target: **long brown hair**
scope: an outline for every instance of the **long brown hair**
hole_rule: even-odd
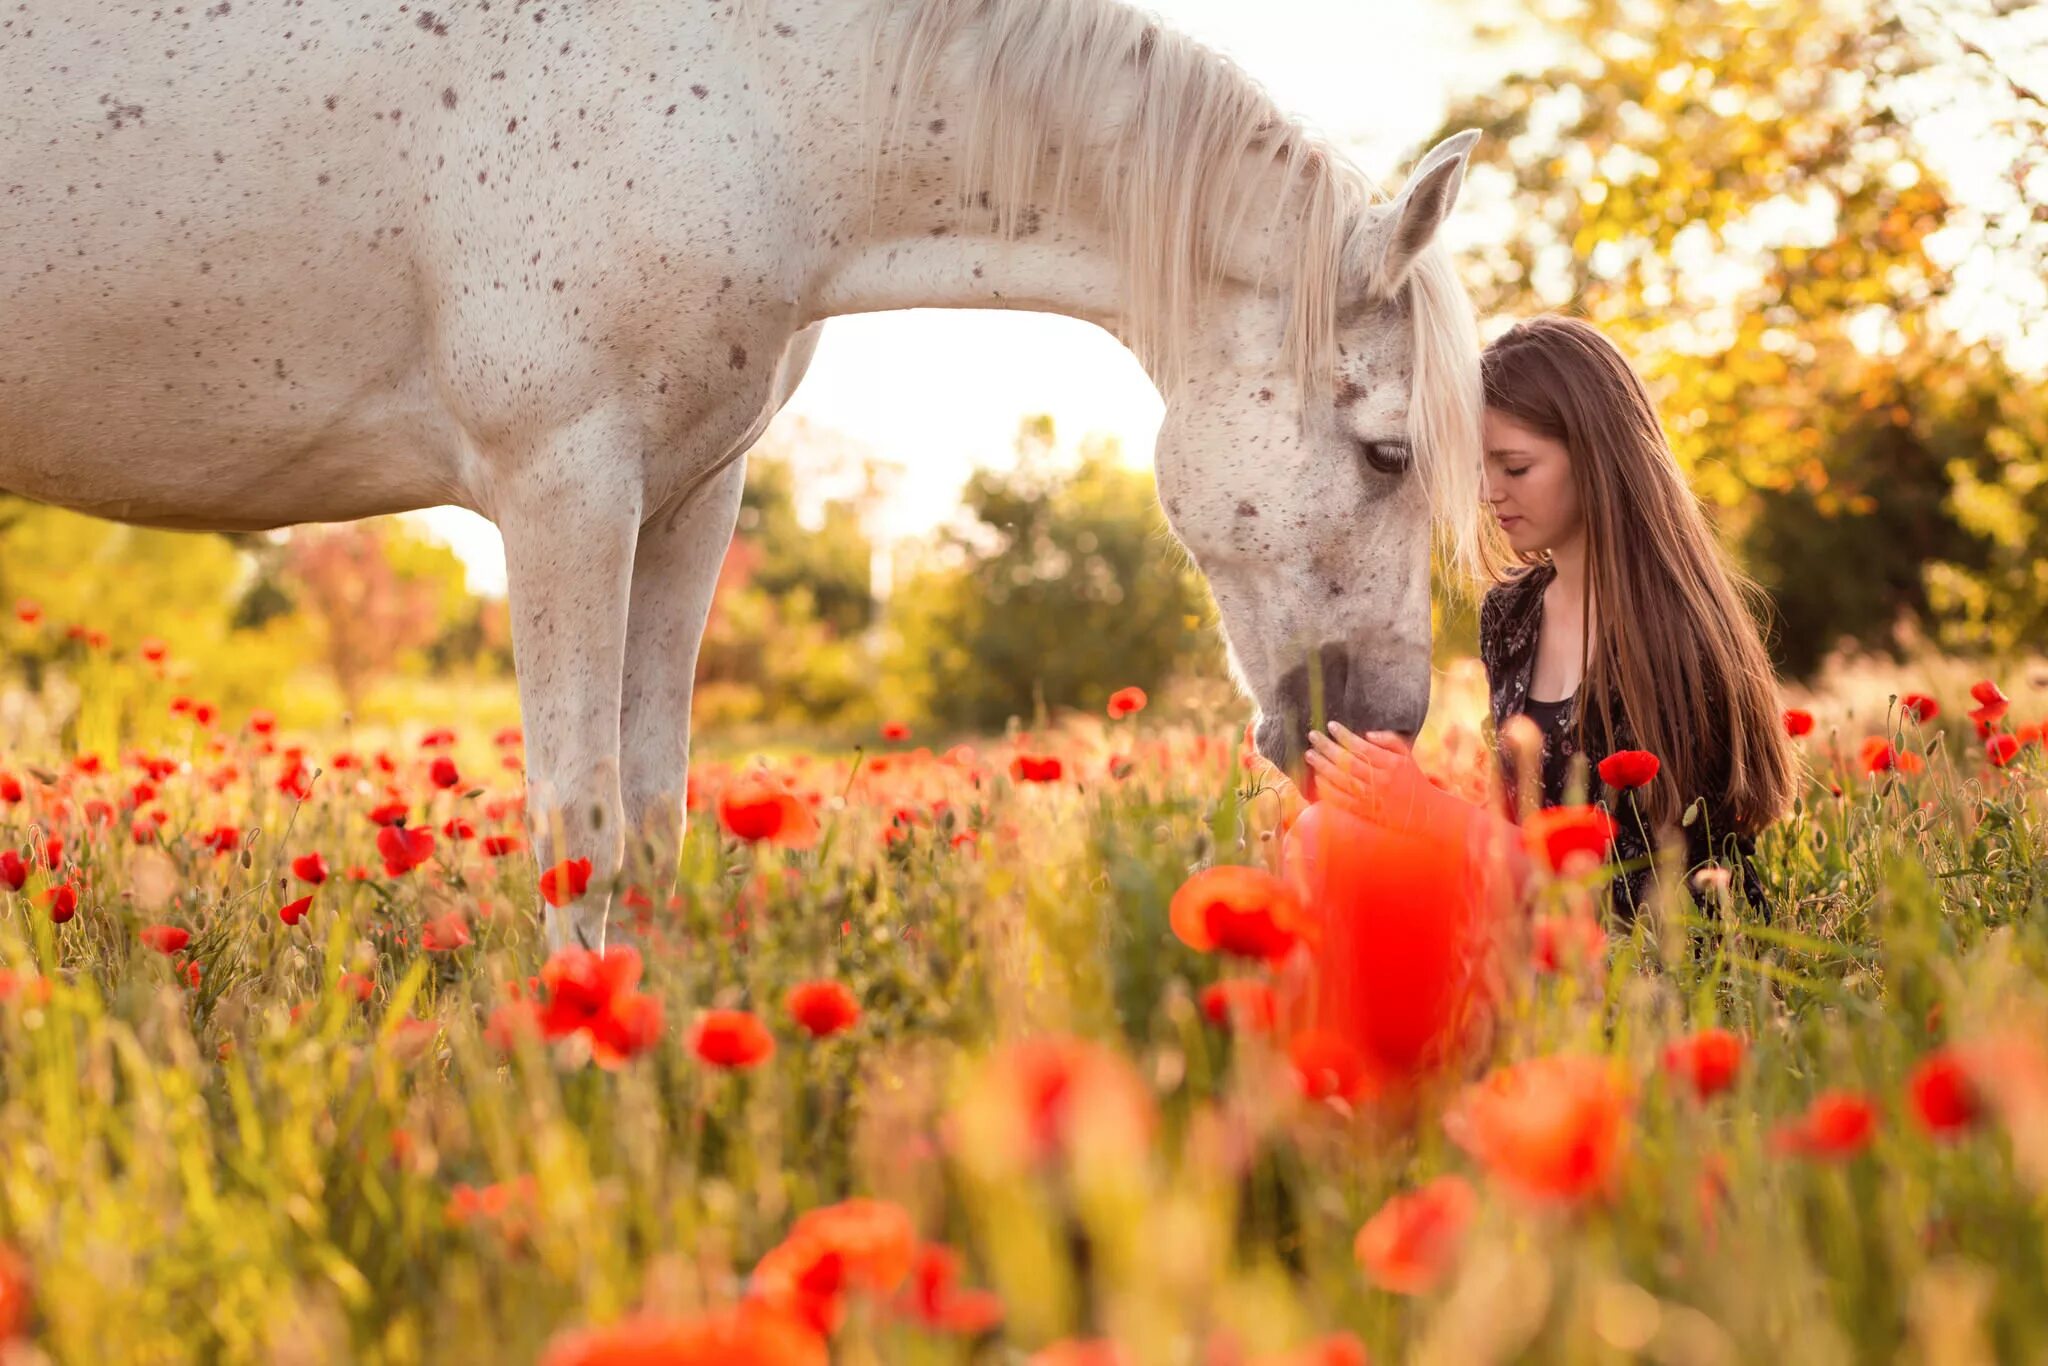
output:
[[[1731,561],[1677,464],[1645,384],[1617,348],[1593,326],[1569,316],[1542,315],[1521,322],[1486,348],[1482,364],[1486,404],[1519,425],[1565,446],[1585,524],[1589,631],[1577,709],[1580,749],[1596,756],[1605,749],[1588,744],[1590,713],[1597,706],[1601,736],[1615,735],[1614,700],[1637,744],[1660,759],[1660,776],[1638,796],[1644,816],[1657,826],[1675,825],[1688,801],[1706,796],[1715,834],[1753,833],[1785,814],[1796,783],[1775,674],[1745,597],[1767,612],[1769,599]],[[1514,577],[1545,557],[1515,554],[1493,527],[1485,560],[1496,581]]]

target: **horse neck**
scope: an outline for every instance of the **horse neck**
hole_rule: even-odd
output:
[[[1059,149],[1050,149],[1025,176],[1026,185],[994,200],[987,185],[962,186],[958,167],[968,163],[975,95],[961,52],[972,36],[955,44],[928,84],[898,112],[870,99],[867,120],[848,116],[844,91],[812,84],[817,107],[799,112],[809,127],[830,130],[840,141],[823,154],[814,142],[811,159],[830,168],[831,184],[811,184],[812,202],[844,206],[818,230],[817,263],[804,310],[815,320],[837,315],[917,307],[1025,309],[1063,314],[1096,323],[1125,341],[1126,282],[1117,261],[1105,187],[1112,146],[1111,131],[1136,103],[1142,72],[1133,64],[1106,100],[1063,134],[1071,164],[1065,195],[1058,194]],[[1270,222],[1247,223],[1222,272],[1225,289],[1257,279],[1280,280],[1292,258],[1291,214],[1275,212]],[[1272,179],[1274,195],[1281,193],[1276,166],[1247,157],[1237,174]],[[856,70],[868,69],[864,50],[835,54]],[[865,45],[867,28],[852,24],[846,41]],[[983,114],[999,124],[1005,115],[998,108]]]

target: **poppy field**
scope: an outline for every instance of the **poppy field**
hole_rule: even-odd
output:
[[[543,954],[541,906],[590,891],[587,862],[536,870],[521,809],[520,733],[422,725],[404,733],[299,735],[163,687],[164,743],[94,748],[9,723],[0,768],[0,1360],[69,1362],[1032,1363],[1676,1362],[2024,1361],[2048,1357],[2048,692],[2012,677],[1867,705],[1822,698],[1786,715],[1808,769],[1797,812],[1760,841],[1769,921],[1736,908],[1711,874],[1627,924],[1607,920],[1582,817],[1530,826],[1534,885],[1477,956],[1411,954],[1435,920],[1376,938],[1373,885],[1305,892],[1288,859],[1303,807],[1223,729],[1166,720],[1131,688],[1099,714],[956,744],[891,725],[854,751],[705,757],[694,770],[679,875],[663,879],[639,850],[611,892],[629,946]],[[1437,787],[1476,794],[1490,771],[1470,669],[1441,698],[1418,758]],[[1377,983],[1334,1028],[1299,1003],[1338,958]],[[1641,782],[1648,755],[1605,776]]]

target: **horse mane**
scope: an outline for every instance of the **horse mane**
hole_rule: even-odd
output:
[[[1076,114],[1097,114],[1108,143],[1101,206],[1125,289],[1123,329],[1127,343],[1169,389],[1183,374],[1196,314],[1223,277],[1228,248],[1261,209],[1271,229],[1288,212],[1296,246],[1283,287],[1292,294],[1283,356],[1304,407],[1334,389],[1338,311],[1347,304],[1391,300],[1404,290],[1415,343],[1408,437],[1435,516],[1441,550],[1468,572],[1477,564],[1482,395],[1477,329],[1470,300],[1440,244],[1425,248],[1396,290],[1388,290],[1376,271],[1381,245],[1371,207],[1387,199],[1347,156],[1282,113],[1268,94],[1234,62],[1118,0],[871,0],[875,11],[872,70],[887,115],[877,147],[900,143],[911,104],[956,44],[970,68],[959,191],[963,205],[982,188],[1004,239],[1017,237],[1047,158],[1057,155],[1051,212],[1061,214],[1078,182]],[[1242,170],[1252,154],[1272,159],[1282,188]]]

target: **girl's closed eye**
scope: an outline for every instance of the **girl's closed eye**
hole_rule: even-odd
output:
[[[1517,477],[1527,472],[1528,466],[1514,468],[1508,468],[1504,469],[1504,473],[1510,477]]]

